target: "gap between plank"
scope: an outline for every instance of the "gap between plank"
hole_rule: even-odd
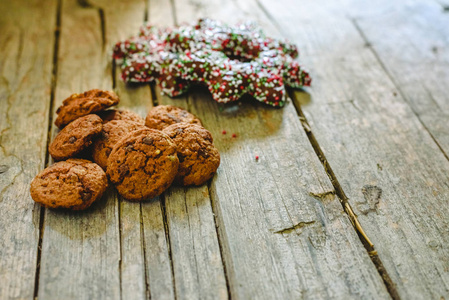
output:
[[[116,70],[117,64],[115,59],[113,57],[112,59],[112,72],[111,70],[112,74],[112,87],[114,91],[116,88]]]
[[[165,203],[165,198],[164,194],[162,194],[159,199],[161,207],[164,226],[166,239],[166,243],[167,245],[170,262],[172,277],[172,282],[174,294],[174,299],[176,300],[177,298],[176,288],[175,281],[174,266],[171,247],[170,233],[169,231],[168,220]]]
[[[57,83],[58,61],[59,50],[60,36],[61,20],[62,4],[62,0],[57,0],[56,13],[56,21],[54,33],[54,39],[53,56],[51,76],[51,88],[49,110],[49,121],[47,131],[47,137],[45,155],[45,159],[44,166],[47,167],[50,161],[48,149],[51,139],[51,132],[53,120],[53,113],[55,94],[56,87]],[[40,272],[40,265],[42,253],[42,247],[45,225],[45,208],[40,205],[39,232],[39,238],[37,248],[36,269],[35,273],[34,292],[34,298],[37,299],[38,297],[39,286]]]
[[[102,51],[104,52],[106,44],[105,19],[104,11],[103,8],[97,7],[99,16],[101,29],[102,47]]]
[[[104,9],[96,5],[91,4],[88,0],[77,0],[78,5],[84,8],[90,8],[98,10],[99,17],[100,21],[100,25],[102,42],[102,51],[106,50],[105,49],[106,41],[106,35],[105,20]]]
[[[168,251],[172,278],[172,283],[174,295],[174,299],[176,300],[177,298],[175,280],[174,266],[171,247],[170,233],[169,231],[168,220],[165,203],[165,193],[164,193],[159,196],[159,201],[161,208],[165,234],[166,243]],[[156,95],[156,88],[154,84],[155,83],[150,83],[151,98],[152,98],[153,107],[159,105],[157,96]]]
[[[385,285],[388,292],[393,300],[400,300],[400,298],[395,285],[384,266],[378,255],[373,244],[367,236],[358,220],[357,216],[354,212],[344,191],[339,183],[337,178],[326,158],[312,131],[310,126],[300,106],[295,94],[289,87],[288,92],[290,98],[294,99],[294,106],[298,115],[304,130],[314,150],[320,161],[334,188],[342,206],[345,212],[348,216],[360,240],[368,253],[371,260],[375,266]]]
[[[144,230],[143,214],[142,209],[142,203],[139,203],[140,207],[140,230],[141,238],[142,250],[144,262],[144,267],[145,273],[144,271],[145,284],[145,288],[147,299],[151,300],[151,296],[149,283],[147,274],[147,270],[146,251],[145,237]]]
[[[144,1],[145,3],[145,8],[144,6],[145,11],[144,12],[144,22],[148,22],[149,16],[149,1],[151,0]]]
[[[170,0],[170,4],[172,9],[172,14],[175,26],[178,26],[177,16],[176,11],[175,2],[174,0]]]
[[[353,225],[360,240],[364,246],[383,281],[390,296],[395,300],[401,300],[395,286],[377,253],[372,242],[370,240],[363,229],[351,207],[347,197],[337,179],[333,171],[315,137],[300,106],[292,89],[288,89],[289,98],[295,99],[294,106],[299,116],[304,130],[315,152],[323,166],[334,188],[344,210]],[[266,16],[278,29],[282,29],[272,16],[258,0],[256,2]]]
[[[123,247],[122,234],[122,227],[121,216],[122,204],[122,200],[121,198],[115,190],[116,197],[117,197],[118,217],[118,230],[120,247],[119,248],[120,253],[119,254],[119,274],[120,294],[120,298],[123,299],[122,290],[122,252]]]
[[[230,285],[228,275],[225,259],[222,243],[223,238],[220,233],[218,228],[219,226],[217,220],[217,213],[216,213],[214,204],[212,199],[213,199],[211,191],[211,185],[212,179],[210,179],[207,185],[208,192],[212,211],[214,220],[214,222],[217,238],[223,269],[224,274],[225,278],[226,286],[228,294],[228,299],[231,300],[232,298],[230,289]]]
[[[156,91],[155,83],[151,82],[153,83],[150,83],[151,100],[152,100],[153,107],[158,106],[159,104],[157,96]]]
[[[392,75],[388,70],[378,54],[375,50],[372,45],[369,41],[366,35],[365,35],[355,19],[350,19],[365,43],[373,54],[381,67],[393,84],[398,91],[400,95],[405,101],[404,101],[409,107],[413,113],[417,118],[425,130],[430,136],[442,153],[449,162],[449,157],[448,155],[422,120],[420,116],[407,99],[405,94],[397,83],[394,79]]]

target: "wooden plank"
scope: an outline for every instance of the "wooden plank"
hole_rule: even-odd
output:
[[[449,196],[449,163],[441,151],[386,73],[352,22],[346,17],[336,17],[324,8],[323,3],[304,3],[300,6],[294,1],[261,1],[286,35],[299,44],[307,44],[310,55],[304,58],[310,68],[315,79],[313,87],[309,90],[310,96],[298,95],[300,103],[310,123],[311,128],[368,235],[375,244],[381,259],[402,298],[442,299],[448,297],[449,285],[448,236],[449,228],[445,217],[449,212],[446,203]],[[419,58],[407,51],[397,52],[397,57],[415,63]],[[382,23],[388,19],[378,16],[375,23],[388,35],[395,27],[382,27]],[[396,43],[403,44],[398,39],[388,39],[389,47],[395,47]],[[389,18],[400,18],[394,12]],[[373,48],[377,47],[373,40]]]
[[[40,278],[38,296],[43,299],[51,298],[68,299],[97,299],[101,298],[114,299],[120,298],[120,247],[118,209],[118,201],[113,189],[109,189],[108,193],[88,210],[83,212],[66,212],[46,210],[45,217],[45,228],[43,240]],[[62,3],[61,27],[56,91],[54,110],[58,107],[63,99],[73,93],[95,88],[106,89],[112,89],[112,77],[107,67],[110,60],[105,60],[106,55],[110,56],[103,47],[104,37],[104,27],[100,10],[81,1],[67,0]],[[53,136],[57,130],[53,125],[52,130]]]
[[[373,48],[383,66],[392,77],[399,92],[407,101],[415,113],[440,146],[447,156],[449,155],[449,135],[447,129],[447,121],[449,117],[449,107],[447,82],[449,82],[449,72],[447,68],[449,61],[448,48],[449,22],[448,15],[443,13],[439,4],[427,1],[410,5],[403,4],[402,8],[380,15],[368,15],[356,21],[367,41]],[[389,31],[388,37],[383,37],[381,31]],[[382,26],[374,26],[374,22],[381,22]]]
[[[241,299],[362,298],[389,297],[381,279],[376,271],[337,199],[329,182],[301,126],[299,119],[291,102],[282,109],[273,109],[251,101],[222,106],[214,102],[207,90],[199,89],[189,94],[188,103],[191,111],[199,116],[213,135],[222,157],[221,165],[210,186],[211,198],[218,228],[232,298]],[[246,21],[249,15],[260,14],[260,9],[256,6],[218,1],[178,1],[174,3],[178,23],[195,21],[198,17],[211,17],[229,22]],[[259,161],[254,160],[256,155],[260,157]],[[228,134],[222,135],[224,129]],[[232,138],[234,132],[238,137]]]
[[[207,184],[200,187],[172,187],[164,194],[166,215],[171,251],[176,299],[228,299],[228,294],[217,234]],[[158,26],[174,26],[173,9],[169,2],[149,1],[149,21]],[[156,94],[159,104],[174,105],[188,109],[188,103],[185,96],[173,99],[161,95],[160,88],[156,87]]]
[[[29,184],[34,177],[45,165],[48,125],[48,116],[51,93],[51,78],[57,3],[53,1],[0,1],[0,43],[1,47],[0,74],[0,187],[0,299],[30,299],[34,297],[34,283],[36,271],[39,235],[40,206],[34,204],[29,194]]]
[[[170,239],[173,258],[174,272],[177,299],[227,299],[228,295],[222,262],[211,204],[207,184],[200,187],[172,187],[165,195],[168,226],[170,231]]]
[[[171,258],[169,254],[170,248],[168,238],[168,228],[166,228],[163,218],[163,213],[161,205],[161,199],[157,198],[149,202],[142,203],[142,222],[144,230],[143,234],[144,238],[145,255],[147,280],[149,286],[151,299],[175,299],[174,285],[172,271],[172,265]]]
[[[129,202],[119,197],[120,246],[121,251],[120,270],[120,290],[122,299],[146,299],[149,295],[154,296],[154,290],[159,290],[159,286],[150,284],[152,291],[148,290],[146,271],[147,264],[145,260],[145,253],[153,251],[155,246],[145,249],[144,240],[142,233],[144,229],[142,222],[141,207],[139,203]],[[146,5],[144,0],[122,1],[112,1],[96,0],[89,3],[93,6],[102,11],[104,20],[105,52],[105,60],[111,63],[111,51],[117,42],[135,34],[144,21]],[[134,111],[144,118],[147,111],[152,105],[150,88],[146,85],[138,85],[130,86],[125,84],[120,78],[120,70],[118,66],[113,70],[114,65],[108,63],[107,67],[111,75],[115,77],[115,90],[120,98],[119,108]],[[156,259],[153,263],[160,263]]]

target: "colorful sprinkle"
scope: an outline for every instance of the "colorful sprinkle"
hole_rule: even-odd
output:
[[[200,83],[206,85],[211,93],[214,100],[220,103],[225,103],[238,100],[245,94],[253,95],[256,99],[269,105],[280,107],[284,105],[287,98],[285,85],[295,88],[310,85],[311,81],[309,74],[303,70],[295,59],[298,55],[297,48],[292,44],[267,37],[254,23],[246,23],[233,27],[208,19],[200,19],[197,24],[190,26],[180,26],[170,29],[161,30],[151,25],[146,25],[141,28],[139,35],[117,44],[114,49],[113,57],[118,60],[122,60],[122,78],[129,82],[145,82],[158,81],[162,91],[172,97],[185,93],[192,83]]]

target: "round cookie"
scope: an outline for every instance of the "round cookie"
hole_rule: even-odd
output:
[[[116,187],[119,193],[126,199],[133,201],[139,201],[149,199],[159,195],[169,187],[177,174],[179,163],[175,144],[166,134],[160,131],[146,128],[132,132],[115,145],[108,159],[107,170],[107,174]]]
[[[77,119],[61,130],[50,145],[49,150],[50,155],[56,160],[62,160],[73,157],[85,149],[92,144],[92,139],[101,132],[103,127],[101,118],[94,114],[90,114]]]
[[[45,207],[54,208],[65,208],[75,210],[82,210],[88,208],[91,204],[102,196],[108,185],[106,174],[98,165],[87,160],[81,159],[69,159],[65,161],[58,162],[51,166],[45,169],[35,177],[31,183],[30,193],[33,200]]]
[[[220,163],[220,156],[218,150],[213,144],[213,139],[211,133],[203,127],[194,124],[182,123],[178,123],[165,128],[164,132],[174,141],[177,146],[177,153],[180,163],[179,170],[174,182],[185,186],[192,185],[201,185],[211,178],[212,178]]]
[[[102,131],[99,136],[94,142],[93,146],[92,155],[93,160],[105,170],[106,170],[107,166],[107,161],[110,154],[114,145],[127,135],[129,133],[136,130],[145,128],[143,124],[138,123],[124,120],[112,120],[103,124]]]
[[[63,101],[62,105],[58,108],[56,112],[58,115],[55,121],[55,125],[60,128],[62,128],[74,120],[85,115],[100,111],[119,103],[119,98],[113,91],[104,91],[97,89],[93,89],[80,94],[73,94]]]
[[[150,128],[162,130],[170,125],[182,122],[200,125],[202,125],[200,120],[196,116],[185,110],[181,108],[169,105],[161,105],[153,107],[149,112],[145,120],[145,125]]]
[[[109,109],[111,110],[107,110],[96,113],[103,119],[103,123],[106,123],[113,120],[119,120],[132,121],[144,125],[145,121],[144,119],[135,113],[131,111],[127,110],[121,110]]]

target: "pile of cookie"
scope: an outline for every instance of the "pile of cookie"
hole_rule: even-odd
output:
[[[88,208],[95,200],[99,199],[107,188],[109,179],[123,198],[132,201],[140,201],[150,199],[161,194],[173,183],[184,186],[205,184],[214,174],[220,163],[220,154],[214,145],[211,133],[203,127],[201,122],[197,117],[185,110],[174,106],[164,105],[153,107],[149,112],[145,120],[133,112],[119,110],[107,109],[119,103],[119,98],[114,92],[95,89],[79,94],[74,94],[63,101],[62,106],[58,108],[55,123],[61,130],[49,146],[49,153],[56,162],[37,175],[32,182],[30,190],[33,200],[46,207],[79,210]]]

